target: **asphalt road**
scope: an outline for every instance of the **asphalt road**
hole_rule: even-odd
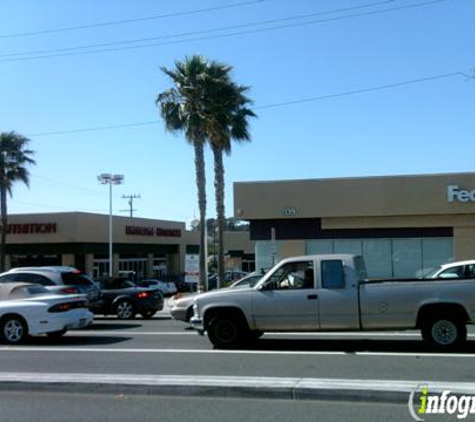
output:
[[[390,405],[355,403],[271,400],[239,399],[221,399],[162,397],[115,395],[84,395],[31,393],[1,393],[0,398],[0,420],[12,422],[61,422],[65,421],[76,422],[96,421],[107,422],[129,422],[133,421],[150,422],[162,421],[167,422],[207,422],[211,421],[228,422],[285,422],[289,421],[308,422],[324,421],[329,422],[346,422],[350,420],[356,422],[394,422],[411,421],[407,407],[403,405]],[[426,419],[440,421],[457,420],[453,417],[440,416]]]
[[[72,373],[125,374],[246,376],[403,380],[420,381],[474,381],[473,365],[475,361],[475,330],[470,329],[472,338],[464,349],[451,353],[435,353],[424,346],[417,333],[362,333],[311,335],[274,334],[265,336],[251,348],[244,350],[226,351],[214,350],[206,337],[199,336],[184,324],[162,316],[149,320],[137,319],[125,322],[112,318],[100,318],[87,330],[70,332],[61,339],[55,340],[44,337],[37,337],[20,346],[0,346],[0,372],[39,372]]]

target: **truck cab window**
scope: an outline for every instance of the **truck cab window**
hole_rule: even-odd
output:
[[[321,261],[321,272],[322,288],[327,289],[343,289],[345,286],[345,281],[343,264],[341,260],[328,260],[324,261]]]
[[[300,262],[296,262],[288,263],[279,268],[268,280],[264,288],[266,290],[288,290],[309,289],[314,288],[314,280],[313,261],[304,261]]]

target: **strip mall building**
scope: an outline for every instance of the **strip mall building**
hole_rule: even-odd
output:
[[[267,268],[280,259],[288,256],[321,253],[356,253],[364,256],[370,277],[410,277],[420,275],[424,270],[452,260],[475,259],[475,173],[457,173],[451,174],[280,181],[258,182],[240,182],[234,184],[234,211],[236,217],[250,222],[250,237],[256,244],[256,268]]]
[[[109,257],[108,228],[109,216],[105,215],[76,212],[62,213],[10,215],[7,231],[7,267],[46,265],[64,265],[77,267],[96,277],[108,273]],[[198,253],[198,234],[186,230],[185,223],[169,221],[121,217],[113,216],[113,271],[116,275],[119,270],[133,271],[143,276],[150,276],[162,273],[179,274],[183,273],[186,253]]]
[[[109,216],[105,215],[79,212],[66,213],[19,214],[9,216],[9,224],[7,228],[6,263],[8,268],[22,266],[53,265],[74,266],[95,277],[100,277],[109,273]],[[184,222],[113,216],[113,274],[117,276],[120,271],[133,271],[140,277],[164,276],[182,276],[185,271],[185,258],[187,254],[195,255],[199,253],[199,232],[187,230]],[[226,266],[230,269],[244,269],[249,271],[254,269],[254,244],[250,242],[248,232],[225,232]]]

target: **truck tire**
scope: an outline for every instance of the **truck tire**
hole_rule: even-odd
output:
[[[217,314],[209,323],[207,329],[208,338],[215,347],[221,349],[231,349],[236,348],[242,344],[246,337],[246,328],[240,317],[233,314]]]
[[[440,349],[450,349],[460,345],[467,339],[467,331],[465,323],[459,318],[440,316],[442,317],[433,317],[429,318],[422,323],[421,332],[423,340],[431,346]]]

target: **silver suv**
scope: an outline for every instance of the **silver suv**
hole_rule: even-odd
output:
[[[90,278],[85,274],[73,267],[57,266],[45,266],[43,267],[20,267],[14,268],[4,273],[0,274],[0,283],[19,282],[24,282],[38,284],[55,293],[64,294],[82,293],[86,295],[89,303],[89,308],[93,310],[101,307],[102,303],[100,287]]]

